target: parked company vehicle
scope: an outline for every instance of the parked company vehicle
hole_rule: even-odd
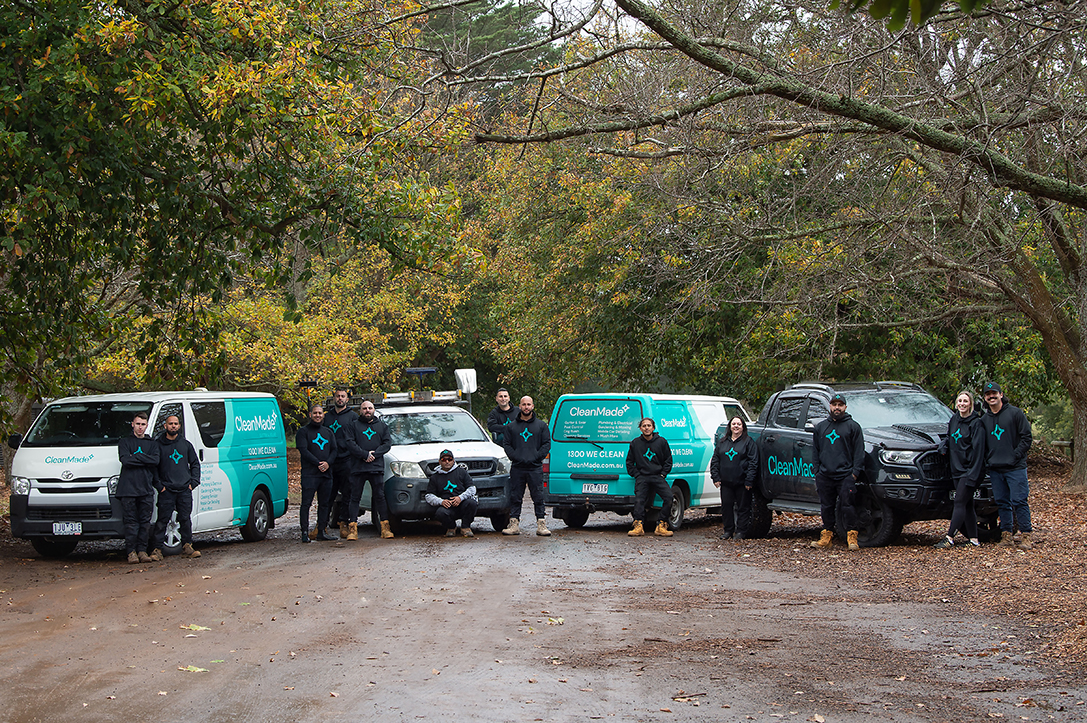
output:
[[[760,476],[752,507],[751,537],[765,536],[771,527],[771,510],[820,515],[812,461],[812,433],[815,424],[829,416],[829,399],[838,391],[846,396],[848,412],[864,431],[866,457],[864,471],[858,485],[859,545],[864,546],[885,546],[899,535],[904,524],[914,521],[951,518],[953,486],[947,457],[936,452],[953,412],[919,385],[903,382],[882,381],[871,383],[827,384],[799,383],[773,395],[749,430],[760,449]],[[996,530],[996,511],[988,479],[976,489],[975,500],[979,528],[988,532]],[[847,535],[839,517],[837,533],[843,538]],[[717,435],[728,433],[722,426]]]
[[[644,417],[654,418],[657,432],[668,441],[672,451],[673,469],[668,478],[673,495],[669,524],[674,529],[681,527],[685,509],[721,505],[720,493],[708,476],[716,429],[733,416],[741,416],[746,422],[750,417],[739,402],[730,397],[606,393],[563,395],[557,402],[550,424],[552,443],[549,460],[545,467],[545,503],[553,508],[553,515],[572,527],[582,527],[592,512],[611,511],[624,515],[632,512],[634,505],[634,479],[627,474],[625,460],[630,442],[640,434],[638,423]],[[662,504],[658,496],[652,501],[659,510]]]
[[[466,467],[477,489],[478,507],[477,516],[488,517],[496,532],[509,524],[509,475],[510,463],[501,446],[494,443],[485,428],[465,409],[454,404],[460,398],[457,391],[445,392],[411,392],[368,397],[375,403],[378,415],[389,427],[393,447],[385,456],[385,490],[392,530],[398,534],[405,520],[432,520],[435,509],[425,499],[429,476],[438,465],[440,452],[444,449],[452,450],[456,462]],[[360,514],[372,505],[369,485],[360,501]]]
[[[13,537],[28,539],[40,554],[51,557],[68,555],[81,539],[124,539],[120,501],[115,496],[120,470],[117,447],[119,438],[132,434],[131,420],[136,412],[146,412],[152,423],[148,431],[153,437],[161,433],[168,415],[181,418],[183,435],[193,444],[201,461],[201,482],[194,491],[193,532],[239,527],[246,541],[262,540],[287,508],[287,469],[285,433],[277,401],[272,395],[253,393],[182,391],[72,397],[55,400],[45,407],[24,438],[14,434],[8,444],[17,450],[12,465],[11,524]],[[180,532],[175,519],[167,524],[165,553],[172,554],[181,550]]]

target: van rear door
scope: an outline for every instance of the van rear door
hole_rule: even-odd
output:
[[[633,479],[626,474],[625,460],[630,441],[639,434],[638,423],[644,415],[641,401],[635,398],[593,397],[561,398],[553,416],[552,445],[550,455],[549,495],[573,495],[583,499],[597,496],[634,496]]]

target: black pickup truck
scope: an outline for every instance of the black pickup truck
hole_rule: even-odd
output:
[[[760,454],[760,474],[753,500],[749,537],[762,537],[769,533],[773,510],[817,516],[821,513],[812,464],[812,433],[815,424],[829,416],[829,400],[836,392],[845,395],[848,412],[864,431],[866,459],[858,487],[859,545],[869,547],[886,545],[895,539],[907,522],[951,518],[954,491],[947,456],[936,451],[953,412],[920,386],[912,383],[884,381],[880,382],[832,384],[800,383],[774,394],[765,405],[757,421],[749,426],[749,433],[758,443]],[[975,503],[980,533],[984,539],[997,534],[996,509],[987,477],[975,492]],[[837,533],[844,540],[846,531],[838,518]],[[728,432],[724,424],[718,431],[718,438]]]

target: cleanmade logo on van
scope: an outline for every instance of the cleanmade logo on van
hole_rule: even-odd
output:
[[[77,464],[90,462],[94,459],[94,455],[79,456],[57,457],[50,456],[45,458],[44,461],[47,464]]]
[[[588,407],[570,406],[569,411],[570,416],[587,417],[622,417],[630,409],[629,405],[624,404],[623,406],[614,408],[598,406],[599,407]]]
[[[252,418],[235,417],[235,427],[236,431],[244,432],[261,431],[272,431],[276,430],[277,424],[275,415],[271,415],[264,417],[259,415]]]
[[[682,418],[680,419],[661,419],[660,423],[663,428],[682,428],[687,426],[687,418]]]

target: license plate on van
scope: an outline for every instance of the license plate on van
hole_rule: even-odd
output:
[[[608,494],[608,484],[598,484],[584,483],[582,491],[583,494]]]
[[[58,536],[80,535],[82,532],[82,522],[53,522],[53,535]]]

